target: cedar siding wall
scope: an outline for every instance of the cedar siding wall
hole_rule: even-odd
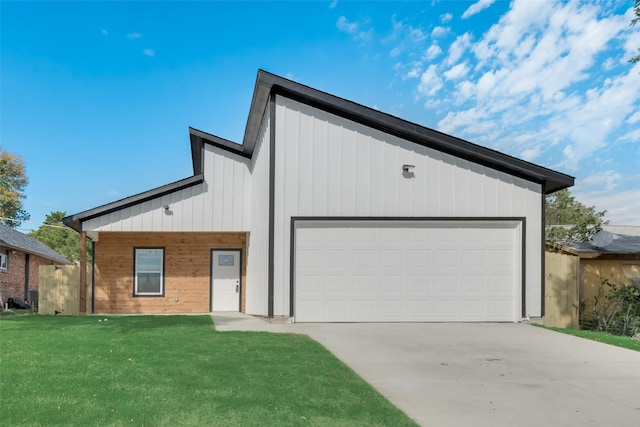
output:
[[[94,312],[99,313],[201,313],[210,311],[210,262],[212,249],[242,249],[242,311],[245,311],[246,285],[246,233],[178,232],[100,232],[99,239],[95,244],[95,269]],[[133,296],[133,250],[140,247],[165,247],[164,272],[164,296],[160,297]]]

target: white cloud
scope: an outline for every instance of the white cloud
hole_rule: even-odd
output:
[[[350,34],[356,34],[359,28],[358,23],[354,22],[349,22],[345,16],[340,16],[336,24],[337,28],[341,31]]]
[[[596,175],[592,175],[582,179],[579,181],[579,185],[593,188],[594,187],[600,190],[606,191],[608,192],[614,190],[620,183],[623,177],[617,172],[612,170],[608,170]]]
[[[441,54],[442,50],[439,45],[438,45],[434,43],[427,50],[425,56],[427,60],[431,60],[435,58]]]
[[[365,30],[360,29],[367,22],[349,22],[345,16],[340,16],[336,23],[337,28],[342,32],[352,35],[355,40],[365,41],[370,39],[373,33],[373,29]]]
[[[141,34],[137,32],[133,32],[135,33],[130,33],[126,35],[126,38],[131,40],[138,39],[142,37],[142,34]]]
[[[450,22],[453,18],[453,15],[450,13],[446,13],[440,16],[440,21],[442,24],[446,24]]]
[[[597,211],[606,210],[605,219],[609,220],[612,225],[635,225],[640,226],[640,215],[637,214],[640,212],[640,190],[632,190],[616,192],[605,192],[595,191],[576,188],[575,195],[577,199],[587,206],[595,206]]]
[[[472,35],[468,32],[457,37],[455,41],[450,45],[448,53],[449,54],[446,60],[446,64],[450,65],[457,62],[471,45]]]
[[[155,55],[155,51],[152,49],[148,48],[143,50],[143,54],[150,57],[154,57]]]
[[[525,160],[527,161],[531,161],[538,157],[540,154],[540,146],[534,146],[536,147],[531,147],[526,149],[520,153],[520,157]]]
[[[633,114],[627,119],[626,123],[630,124],[634,124],[635,123],[640,122],[640,111],[638,111]]]
[[[462,19],[466,19],[474,15],[491,6],[496,0],[479,0],[466,9],[462,16]]]
[[[109,34],[107,30],[103,28],[101,28],[101,30],[100,30],[102,35],[107,36]]]
[[[425,72],[421,75],[419,84],[418,89],[419,93],[426,96],[433,96],[442,88],[443,84],[442,80],[439,76],[435,65],[430,65]]]
[[[449,33],[450,29],[450,28],[447,27],[437,26],[432,30],[431,35],[434,38],[441,38],[445,36]]]
[[[458,80],[466,76],[469,70],[469,68],[466,63],[461,63],[452,67],[448,70],[443,73],[444,77],[448,80]]]

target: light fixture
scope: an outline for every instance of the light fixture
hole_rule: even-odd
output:
[[[404,173],[413,173],[413,171],[415,167],[415,165],[408,164],[404,164],[402,167],[403,174]]]
[[[168,205],[164,205],[166,206],[163,206],[165,212],[169,212],[170,208],[170,206]]]

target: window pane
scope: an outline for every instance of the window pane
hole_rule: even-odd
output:
[[[162,268],[162,250],[137,250],[137,267],[138,271],[155,272],[160,272]]]
[[[0,254],[0,268],[3,269],[7,269],[7,256],[4,254]]]
[[[234,264],[234,255],[219,255],[218,265],[221,266],[233,266]]]
[[[135,286],[134,293],[140,295],[163,295],[163,261],[164,249],[139,248],[135,250]]]
[[[138,293],[161,293],[161,277],[160,273],[138,273],[138,285],[137,289]]]

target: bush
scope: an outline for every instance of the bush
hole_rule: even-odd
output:
[[[602,279],[598,291],[594,297],[593,306],[593,318],[589,321],[585,321],[583,325],[583,329],[592,329],[607,332],[618,335],[631,336],[640,331],[640,289],[632,285],[621,284],[612,282],[608,279]]]

